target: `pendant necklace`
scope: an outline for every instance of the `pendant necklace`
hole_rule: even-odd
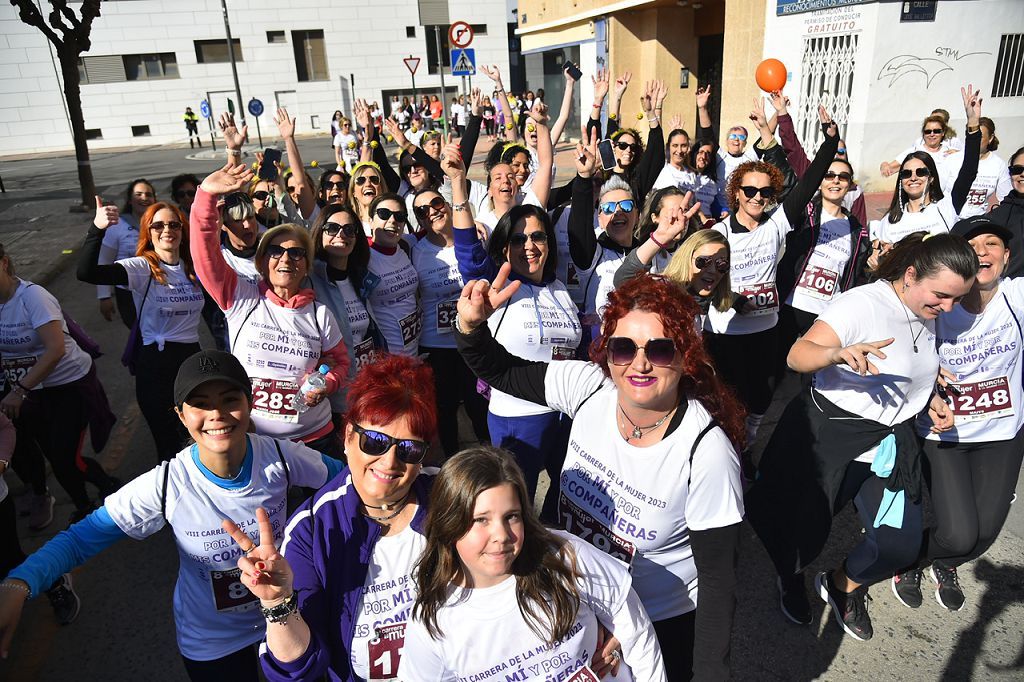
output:
[[[649,426],[639,426],[631,420],[619,404],[618,408],[623,417],[627,420],[632,427],[631,435],[627,436],[622,436],[627,443],[630,439],[641,440],[645,431],[652,431],[660,426],[674,413],[676,408],[671,410],[654,424]],[[626,425],[620,421],[620,427],[626,431]]]
[[[912,347],[915,354],[919,352],[917,342],[921,335],[926,329],[923,325],[921,330],[916,335],[913,333],[912,324],[906,305],[900,297],[898,292],[896,290],[894,282],[890,282],[892,289],[897,296],[897,298],[905,315],[908,326],[908,333],[912,339]],[[906,288],[904,284],[904,292]]]
[[[367,518],[378,522],[392,519],[402,512],[411,493],[410,492],[398,502],[391,504],[385,504],[378,506],[370,505],[363,502],[363,506],[370,509],[378,509],[386,512],[393,509],[396,510],[389,515],[383,516],[373,516],[364,512],[361,513]]]

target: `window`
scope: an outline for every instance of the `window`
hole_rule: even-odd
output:
[[[415,26],[406,26],[406,34],[407,38],[416,38],[416,30]]]
[[[435,30],[439,31],[441,44],[441,62],[445,67],[450,67],[450,50],[447,33],[447,27],[443,26],[439,27],[429,26],[425,32],[428,74],[438,74],[438,62],[437,45],[435,35]]]
[[[198,63],[228,63],[230,59],[227,48],[227,44],[225,40],[196,40],[194,43],[197,60]],[[242,52],[239,39],[232,39],[232,45],[235,61],[243,61]]]
[[[267,42],[273,44],[282,44],[286,43],[286,36],[284,31],[266,31],[267,38]]]
[[[812,156],[823,139],[816,108],[821,104],[830,112],[839,129],[840,137],[845,137],[850,112],[859,35],[854,33],[821,37],[808,35],[804,39],[800,90],[800,104],[795,116],[797,133],[808,155]]]
[[[487,36],[487,24],[472,24],[471,26],[475,37],[480,36]]]
[[[126,81],[124,62],[121,55],[111,55],[107,56],[80,56],[78,66],[81,84],[96,84]]]
[[[148,125],[139,125],[135,126],[131,126],[132,133],[134,137],[149,136],[150,134],[150,129]]]
[[[325,49],[324,34],[322,30],[312,30],[310,31],[292,31],[292,38],[298,81],[302,82],[307,81],[328,80],[329,76]]]
[[[1002,34],[1000,46],[996,63],[996,68],[991,93],[991,97],[1017,97],[1024,96],[1024,34]]]
[[[129,81],[178,78],[179,74],[175,53],[160,53],[154,54],[122,55],[125,79]]]
[[[85,129],[85,138],[88,140],[98,139],[102,139],[102,133],[101,129]]]

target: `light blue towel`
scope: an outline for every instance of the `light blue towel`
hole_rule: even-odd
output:
[[[873,526],[877,528],[884,524],[897,529],[902,528],[902,522],[904,517],[905,497],[905,492],[901,490],[896,492],[885,489]],[[880,478],[889,478],[895,465],[897,452],[895,435],[890,433],[879,444],[871,468],[872,472]]]

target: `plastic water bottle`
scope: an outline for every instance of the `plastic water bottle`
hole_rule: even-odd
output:
[[[310,392],[327,388],[326,376],[330,368],[325,364],[319,366],[317,372],[309,375],[305,380],[295,395],[293,403],[295,411],[301,414],[309,409],[305,399]]]

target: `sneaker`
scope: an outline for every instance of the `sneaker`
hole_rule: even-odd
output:
[[[47,492],[41,495],[33,495],[30,503],[29,518],[29,528],[36,531],[44,529],[52,523],[53,519],[53,510],[55,502],[55,498]]]
[[[891,587],[894,594],[899,601],[907,607],[916,609],[921,606],[923,599],[920,585],[923,572],[919,569],[913,569],[894,575],[891,580]]]
[[[956,568],[946,568],[933,564],[930,569],[931,576],[937,587],[935,593],[936,599],[943,608],[953,611],[959,611],[965,603],[965,596],[959,583]]]
[[[844,631],[852,637],[860,641],[869,641],[873,635],[873,630],[867,606],[870,597],[868,593],[868,586],[864,585],[849,593],[840,591],[832,582],[831,572],[821,572],[816,577],[815,582],[817,590],[822,599],[831,606],[836,621]]]
[[[78,616],[81,604],[78,595],[74,592],[70,573],[65,573],[46,593],[58,622],[62,625],[71,624]]]
[[[780,607],[784,616],[794,623],[801,625],[809,625],[813,620],[804,582],[803,574],[796,574],[787,578],[784,584],[781,575],[777,579],[777,585],[780,596]]]

